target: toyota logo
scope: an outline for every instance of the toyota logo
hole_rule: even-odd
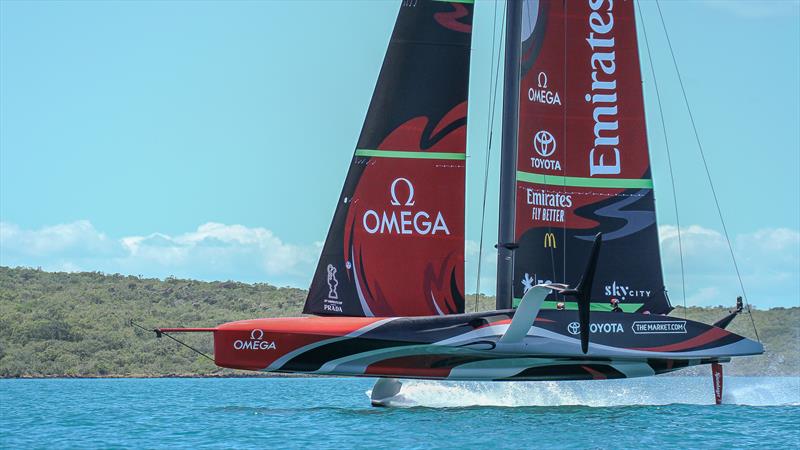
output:
[[[555,152],[556,148],[556,141],[553,135],[549,132],[545,130],[540,130],[535,134],[534,139],[534,148],[537,153],[543,157],[549,157]]]
[[[568,332],[573,335],[577,335],[580,334],[580,324],[577,322],[571,322],[567,327]]]

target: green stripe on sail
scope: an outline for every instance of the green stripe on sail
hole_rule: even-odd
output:
[[[605,188],[646,189],[653,189],[653,184],[652,179],[633,179],[611,178],[596,178],[574,177],[547,175],[530,173],[521,171],[517,171],[517,180],[526,182],[559,186]]]
[[[369,149],[356,149],[355,156],[371,157],[394,158],[419,159],[433,159],[456,160],[466,160],[466,153],[442,152],[406,151],[375,150]]]
[[[636,311],[643,306],[643,303],[620,303],[620,307],[624,312],[629,313]],[[610,303],[604,302],[599,303],[591,302],[591,311],[611,311]],[[556,309],[557,302],[551,301],[544,301],[541,309]],[[578,310],[577,302],[563,302],[566,310]],[[516,308],[521,301],[521,298],[513,298],[513,307]]]

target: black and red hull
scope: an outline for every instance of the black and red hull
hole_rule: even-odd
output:
[[[499,342],[514,315],[514,309],[478,313],[443,316],[383,318],[349,317],[314,317],[257,319],[226,323],[210,330],[214,336],[214,358],[217,365],[230,368],[274,372],[377,377],[470,380],[570,380],[622,378],[655,375],[695,365],[726,361],[732,357],[764,353],[761,344],[714,326],[667,316],[599,312],[592,314],[591,343],[587,354],[581,353],[577,311],[542,310],[524,339],[511,345]]]

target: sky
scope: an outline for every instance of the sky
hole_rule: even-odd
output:
[[[0,265],[40,267],[44,269],[271,283],[306,288],[310,280],[356,143],[399,6],[399,1],[94,2],[1,1],[0,6]],[[663,13],[749,300],[758,307],[800,306],[800,2],[793,0],[661,0]],[[683,304],[675,216],[662,130],[666,128],[673,159],[686,269],[686,302],[691,305],[732,304],[740,290],[695,141],[654,1],[643,1],[638,33],[646,27],[665,114],[662,128],[647,57],[642,56],[647,119],[665,278],[673,303]],[[476,4],[470,83],[467,207],[467,292],[475,291],[482,190],[493,76],[493,35],[498,36],[503,4],[486,0]],[[481,290],[491,294],[494,289],[500,117],[494,120]]]

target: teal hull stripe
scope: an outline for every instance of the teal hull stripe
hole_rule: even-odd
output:
[[[396,151],[384,150],[358,149],[355,152],[355,156],[370,157],[395,158],[420,159],[432,159],[455,160],[466,160],[466,153],[437,152],[411,151]]]
[[[620,303],[620,308],[627,313],[634,312],[643,306],[643,303]],[[591,305],[591,311],[611,311],[610,303],[593,303]],[[556,309],[557,302],[551,301],[544,301],[541,309]],[[578,310],[578,306],[576,302],[565,302],[565,310]],[[521,301],[521,298],[513,298],[513,306],[517,307]]]
[[[521,171],[517,171],[517,180],[525,182],[559,186],[581,187],[604,188],[643,189],[653,189],[653,184],[652,179],[633,179],[611,178],[592,178],[576,177],[558,176],[530,173]]]

